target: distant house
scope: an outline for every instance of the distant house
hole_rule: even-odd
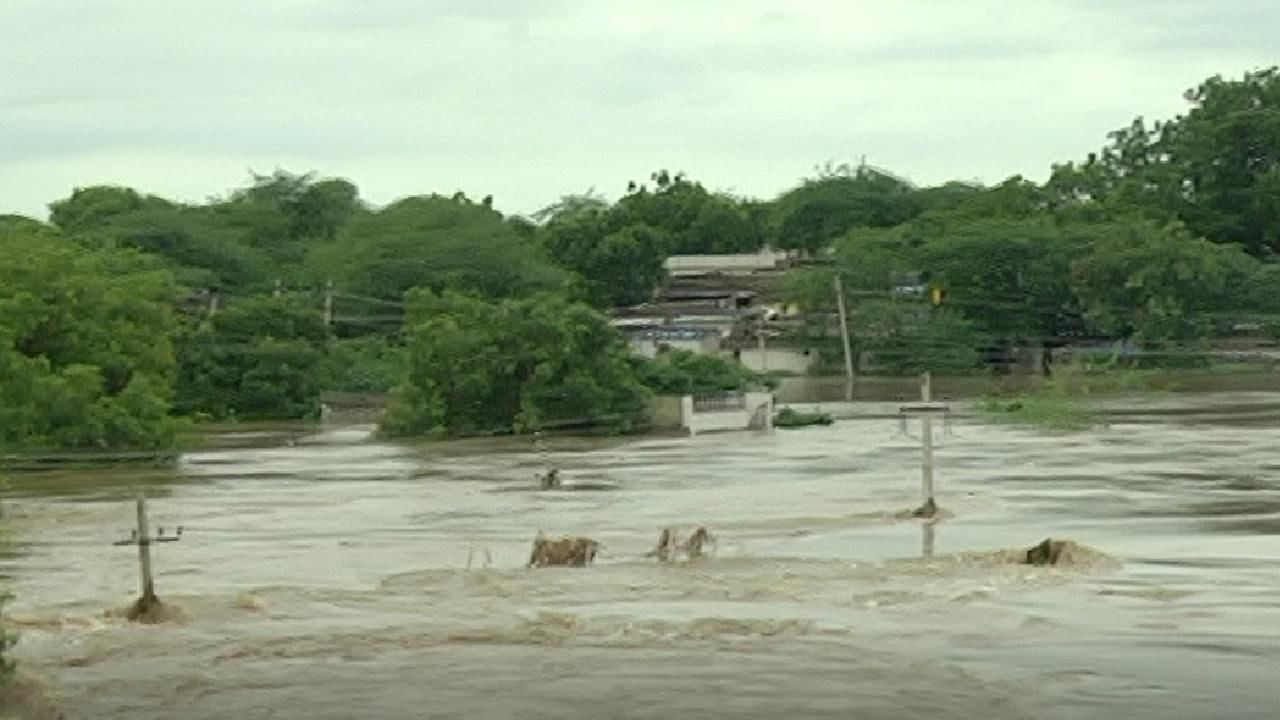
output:
[[[752,286],[760,286],[787,266],[790,256],[786,253],[765,250],[757,253],[725,255],[678,255],[667,258],[666,263],[669,279],[655,294],[651,303],[612,310],[613,324],[625,334],[634,353],[652,358],[665,348],[678,348],[705,354],[730,354],[732,339],[743,334],[744,327],[758,324],[760,308],[755,307],[761,293]],[[775,310],[771,315],[782,314]]]
[[[763,249],[756,253],[692,255],[675,255],[668,257],[665,264],[667,271],[672,278],[704,277],[718,275],[749,275],[765,272],[775,272],[786,268],[791,260],[790,253],[767,249]]]

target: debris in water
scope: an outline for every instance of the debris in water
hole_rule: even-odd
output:
[[[125,618],[130,622],[135,622],[143,624],[156,624],[184,620],[186,616],[177,606],[171,607],[161,602],[154,594],[139,597],[125,612]]]
[[[492,558],[488,546],[482,546],[478,549],[483,553],[484,561],[483,568],[489,568],[492,564]],[[468,548],[468,554],[466,568],[468,571],[472,568],[474,556],[478,547],[472,546]]]
[[[1079,546],[1070,541],[1047,538],[1040,543],[1027,550],[1023,562],[1030,565],[1057,565],[1071,561],[1071,550]]]
[[[589,538],[565,536],[557,540],[548,540],[540,530],[534,540],[531,556],[527,567],[566,566],[582,567],[594,561],[601,544]]]
[[[678,532],[675,528],[667,527],[661,531],[657,545],[655,549],[645,554],[645,557],[655,557],[662,562],[675,560],[682,552],[689,561],[702,558],[705,544],[717,545],[718,540],[708,532],[704,526],[699,526],[685,542],[680,542]]]
[[[544,474],[539,476],[539,485],[542,490],[558,489],[562,487],[558,468],[553,467]]]
[[[266,609],[266,603],[254,593],[242,592],[236,596],[235,606],[239,609],[251,611],[262,611]]]
[[[923,505],[911,512],[911,516],[915,518],[931,519],[935,518],[938,514],[939,509],[933,497],[929,497]]]
[[[41,682],[20,672],[17,676],[11,678],[0,687],[0,706],[3,710],[3,718],[21,718],[25,720],[64,720],[65,716],[46,686]]]

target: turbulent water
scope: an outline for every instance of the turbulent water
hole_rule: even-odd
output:
[[[919,502],[919,442],[883,416],[860,419],[861,406],[830,427],[598,444],[549,442],[568,488],[535,492],[541,459],[527,447],[481,444],[398,446],[371,442],[360,428],[332,429],[275,447],[234,447],[187,455],[173,476],[131,477],[114,470],[90,475],[21,477],[7,510],[21,546],[4,567],[17,594],[6,622],[22,634],[17,659],[57,694],[71,719],[236,718],[819,718],[1274,718],[1280,707],[1280,395],[1194,395],[1132,403],[1104,431],[1058,436],[960,421],[938,439],[938,500],[947,518],[932,526],[902,516]],[[137,479],[150,484],[152,525],[184,526],[183,540],[154,547],[159,595],[181,617],[160,626],[131,625],[118,614],[137,594],[136,549],[112,545],[134,522],[127,486]],[[595,537],[605,548],[591,568],[524,569],[537,531]],[[643,556],[666,525],[707,526],[719,540],[714,557],[690,564],[660,564]],[[1066,566],[1046,568],[1017,564],[1018,552],[1050,535],[1082,544]]]

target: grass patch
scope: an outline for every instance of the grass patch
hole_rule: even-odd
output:
[[[1099,395],[1115,394],[1138,389],[1150,384],[1146,371],[1102,371],[1079,364],[1065,364],[1056,367],[1052,376],[1037,388],[1014,393],[998,392],[983,399],[976,404],[976,410],[992,422],[1031,427],[1047,431],[1062,432],[1076,432],[1089,430],[1105,425],[1102,415],[1095,407],[1093,401]]]
[[[1027,426],[1049,431],[1066,432],[1080,432],[1104,425],[1099,413],[1082,400],[1075,398],[1046,395],[1037,393],[1028,393],[1010,398],[990,397],[979,402],[976,407],[988,420],[1005,424]]]

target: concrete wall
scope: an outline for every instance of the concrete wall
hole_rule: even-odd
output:
[[[656,358],[659,344],[665,345],[673,349],[679,349],[691,351],[699,354],[716,352],[719,347],[719,338],[713,335],[708,335],[698,339],[668,339],[670,340],[637,337],[629,340],[630,351],[635,355],[651,358]]]
[[[782,371],[803,374],[808,373],[812,364],[817,358],[817,353],[791,348],[770,348],[766,346],[763,353],[757,348],[742,348],[738,353],[738,361],[749,369],[757,372],[770,371]]]
[[[767,270],[775,268],[779,262],[787,259],[787,253],[767,250],[752,254],[684,255],[669,256],[665,262],[666,268],[672,275],[691,273],[720,272],[751,272],[757,270]]]
[[[650,408],[651,416],[655,429],[663,430],[680,429],[684,428],[683,417],[683,405],[681,396],[669,395],[658,395],[651,399]]]
[[[959,399],[980,397],[1001,388],[1008,390],[1027,389],[1035,386],[1040,379],[1030,375],[997,377],[972,375],[968,376],[934,376],[932,385],[934,396]],[[784,377],[779,379],[779,386],[775,392],[778,403],[815,403],[840,401],[844,399],[845,380],[843,376],[809,377]],[[919,399],[920,377],[860,376],[854,382],[854,401],[894,401]]]

